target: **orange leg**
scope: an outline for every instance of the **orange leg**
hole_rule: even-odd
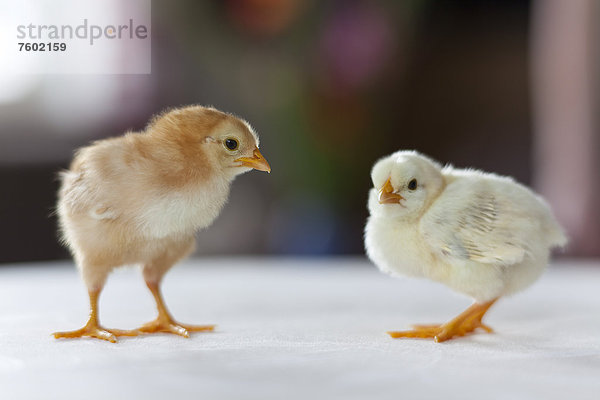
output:
[[[176,334],[185,337],[189,337],[189,332],[212,331],[214,330],[215,325],[187,325],[181,324],[175,321],[170,314],[167,309],[162,298],[161,292],[158,284],[146,282],[147,286],[151,292],[156,302],[158,313],[157,318],[139,328],[138,331],[142,333],[153,333],[162,332]]]
[[[116,336],[137,336],[137,331],[129,331],[103,328],[99,323],[98,318],[98,299],[100,290],[88,291],[90,302],[90,316],[85,326],[77,330],[62,332],[56,332],[53,334],[55,338],[72,338],[91,337],[109,341],[113,343],[117,341]]]
[[[441,342],[473,333],[476,329],[480,328],[489,333],[494,332],[491,328],[482,323],[482,319],[485,314],[497,299],[483,303],[475,303],[459,315],[447,323],[430,325],[413,325],[414,330],[404,331],[393,331],[387,333],[393,338],[432,338],[437,342]]]

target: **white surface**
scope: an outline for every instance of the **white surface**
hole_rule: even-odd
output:
[[[572,264],[552,267],[533,287],[523,293],[496,303],[485,320],[496,330],[496,334],[481,334],[441,344],[420,340],[393,340],[384,331],[407,328],[410,323],[443,322],[466,308],[470,301],[437,284],[412,279],[400,280],[385,276],[361,259],[248,260],[241,259],[190,261],[171,270],[163,286],[168,305],[179,320],[190,323],[218,323],[216,333],[196,333],[189,339],[164,334],[122,339],[116,344],[95,340],[54,340],[50,332],[81,327],[87,316],[87,298],[84,288],[71,263],[11,266],[0,269],[0,399],[117,399],[128,398],[165,399],[180,397],[211,399],[412,399],[426,398],[461,399],[600,399],[600,263]],[[137,270],[121,270],[112,275],[101,298],[101,321],[110,328],[132,328],[154,317],[154,305]]]

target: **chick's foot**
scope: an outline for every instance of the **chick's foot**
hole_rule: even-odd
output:
[[[169,318],[159,316],[158,318],[148,323],[137,329],[139,332],[147,334],[152,333],[169,333],[178,335],[184,337],[189,338],[189,332],[198,332],[213,331],[216,325],[189,325],[181,324]]]
[[[437,342],[441,342],[458,337],[461,337],[472,333],[479,328],[484,330],[489,333],[494,332],[491,328],[480,321],[474,321],[474,322],[467,324],[452,325],[451,323],[426,325],[413,325],[414,330],[404,331],[391,331],[387,333],[393,338],[432,338]]]
[[[391,331],[387,333],[393,338],[431,338],[438,342],[443,342],[458,337],[465,336],[471,334],[478,329],[482,329],[489,333],[493,333],[493,329],[481,322],[484,315],[491,306],[496,300],[480,304],[476,303],[452,320],[443,324],[419,325],[413,325],[414,330],[402,331]]]
[[[89,337],[108,341],[112,343],[116,343],[119,336],[138,336],[138,331],[110,329],[106,329],[97,324],[89,323],[84,327],[74,331],[56,332],[52,334],[56,339],[65,338],[78,338]]]

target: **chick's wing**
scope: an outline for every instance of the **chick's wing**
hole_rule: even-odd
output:
[[[528,190],[512,181],[501,179],[488,180],[480,177],[470,178],[464,177],[451,182],[420,220],[419,229],[426,242],[438,256],[450,262],[459,262],[470,260],[486,264],[511,265],[522,261],[530,250],[529,243],[535,239],[539,226],[538,214],[540,205],[534,195],[530,194]]]
[[[127,208],[139,207],[140,197],[146,194],[147,189],[143,187],[143,176],[140,172],[139,162],[129,161],[131,151],[124,140],[116,139],[108,139],[82,149],[78,151],[70,170],[62,173],[61,199],[65,207],[73,214],[84,214],[94,219],[99,220],[115,219],[124,214],[132,212]]]

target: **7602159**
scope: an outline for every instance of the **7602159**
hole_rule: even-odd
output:
[[[61,51],[65,51],[67,47],[66,43],[62,42],[51,42],[43,43],[45,42],[40,43],[36,42],[31,43],[27,42],[18,42],[19,51],[25,51],[29,52],[32,51],[36,52],[40,52],[49,51],[47,52],[56,51],[54,52]]]

